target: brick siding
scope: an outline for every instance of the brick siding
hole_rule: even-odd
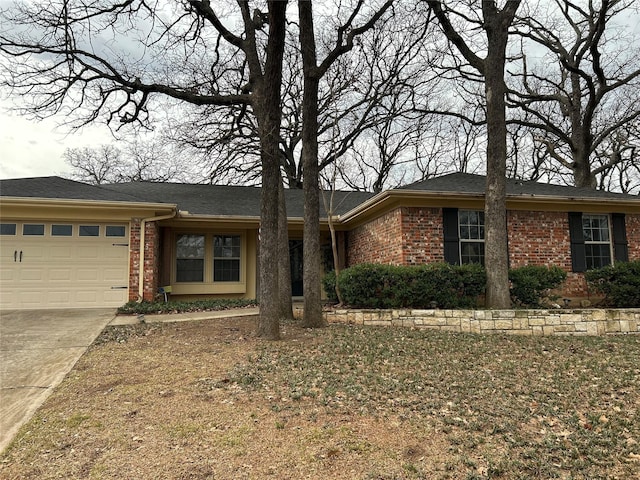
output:
[[[406,207],[402,209],[402,242],[404,246],[403,257],[403,264],[408,265],[419,265],[427,263],[440,262],[444,262],[443,226],[442,209],[438,208],[429,208],[417,207],[408,208]]]
[[[144,281],[143,300],[153,300],[157,292],[159,278],[160,242],[159,227],[156,222],[146,222],[145,229],[144,268]],[[129,300],[138,300],[139,284],[140,258],[140,219],[135,219],[131,222],[130,237],[130,265],[129,288]]]
[[[402,216],[401,209],[395,209],[376,219],[348,232],[347,265],[354,265],[364,263],[374,263],[398,265],[403,264],[403,251],[401,241],[402,236],[401,223]]]
[[[363,263],[382,263],[400,265],[416,265],[444,261],[442,208],[402,207],[393,210],[382,216],[349,232],[347,250],[348,266]],[[508,211],[509,254],[511,267],[518,267],[526,265],[556,265],[569,273],[560,295],[570,297],[588,297],[590,293],[583,275],[571,272],[571,255],[568,216],[566,212],[520,211]],[[630,260],[640,260],[640,215],[626,215],[627,238]]]

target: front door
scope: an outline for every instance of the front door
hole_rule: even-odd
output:
[[[299,297],[303,296],[303,240],[289,240],[289,246],[291,273],[292,295],[294,297]]]

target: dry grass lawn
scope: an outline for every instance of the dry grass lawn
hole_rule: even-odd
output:
[[[640,468],[640,338],[632,335],[601,338],[484,336],[398,329],[335,326],[315,331],[304,330],[291,323],[284,326],[285,341],[268,342],[255,338],[255,318],[168,324],[151,324],[108,328],[21,432],[0,459],[0,479],[13,479],[416,479],[560,478],[569,479],[638,479]]]

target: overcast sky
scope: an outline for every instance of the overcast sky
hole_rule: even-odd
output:
[[[47,119],[43,121],[32,121],[6,111],[7,101],[0,101],[0,179],[11,178],[49,176],[58,175],[68,170],[63,158],[63,154],[66,148],[70,148],[86,146],[94,146],[112,141],[112,136],[106,127],[98,125],[86,128],[79,132],[67,133],[63,128],[55,128],[60,119]]]
[[[7,111],[12,102],[0,97],[0,179],[11,178],[48,176],[61,174],[69,170],[63,159],[64,149],[88,146],[97,146],[101,144],[112,142],[113,138],[108,128],[103,125],[93,125],[82,130],[69,133],[68,129],[57,126],[65,119],[57,118],[51,118],[41,121],[34,121]],[[618,20],[627,28],[631,25],[636,32],[640,27],[640,22],[629,20],[637,17],[637,13],[629,11],[630,14]],[[9,0],[0,0],[0,6],[5,6]]]

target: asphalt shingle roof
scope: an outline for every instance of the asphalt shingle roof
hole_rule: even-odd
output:
[[[600,199],[637,200],[638,196],[591,189],[558,185],[512,179],[507,179],[507,196],[550,196],[566,198],[593,199]],[[404,190],[480,194],[484,194],[486,186],[486,176],[463,173],[454,173],[419,182],[399,188],[399,190]]]
[[[192,214],[224,216],[237,216],[260,217],[260,199],[261,191],[260,187],[238,186],[228,186],[197,184],[162,183],[144,182],[133,182],[129,183],[104,185],[107,189],[136,196],[152,202],[166,202],[178,205],[179,210],[186,211]],[[374,195],[370,193],[335,191],[334,208],[337,214],[343,213],[353,208]],[[285,196],[287,207],[287,216],[291,218],[303,218],[303,191],[299,189],[285,189]],[[321,212],[325,212],[322,205]]]
[[[198,215],[260,217],[260,187],[170,183],[136,182],[95,186],[54,176],[45,177],[0,180],[0,196],[128,202],[143,202],[176,204],[180,210]],[[639,200],[638,196],[581,188],[507,179],[507,192],[508,196],[547,196],[565,198],[588,199]],[[486,177],[481,175],[455,173],[400,187],[396,191],[408,190],[441,193],[484,194]],[[374,196],[373,193],[337,191],[334,195],[334,213],[340,215],[352,210]],[[303,218],[303,190],[286,189],[287,215],[291,218]],[[321,201],[320,210],[324,216],[324,208]]]
[[[120,192],[55,176],[49,177],[43,177],[8,179],[0,180],[0,196],[34,198],[90,200],[103,201],[126,202],[142,202],[146,201],[123,192]]]

